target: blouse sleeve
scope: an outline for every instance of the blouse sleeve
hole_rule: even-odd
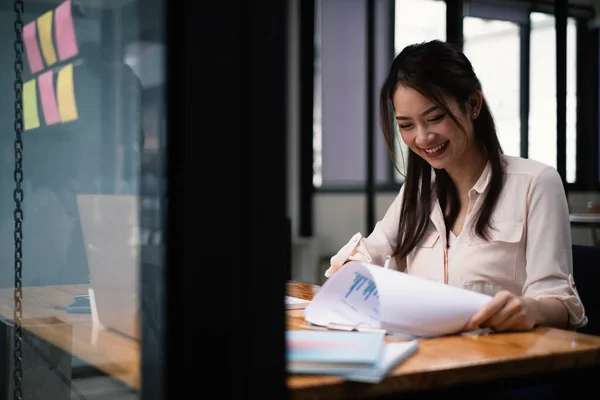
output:
[[[533,181],[528,194],[528,201],[526,257],[526,270],[527,276],[523,290],[523,296],[539,299],[546,298],[554,298],[563,302],[569,314],[569,329],[576,329],[587,324],[584,308],[576,290],[573,276],[571,231],[567,201],[560,176],[554,168],[547,167]]]
[[[398,194],[386,212],[383,218],[377,222],[371,234],[367,237],[363,237],[360,232],[355,234],[330,260],[330,267],[325,273],[325,277],[330,277],[348,261],[361,261],[377,265],[383,265],[387,256],[392,254],[397,238],[399,220],[404,187],[403,185]],[[397,264],[395,259],[391,258],[390,268],[399,269],[403,269],[404,263]]]

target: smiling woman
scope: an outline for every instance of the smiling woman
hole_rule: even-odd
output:
[[[575,329],[587,323],[584,308],[576,291],[572,275],[571,234],[567,201],[559,174],[554,168],[536,161],[504,155],[499,142],[494,122],[479,80],[466,56],[450,44],[435,40],[405,47],[393,62],[380,93],[381,124],[390,154],[394,160],[394,120],[397,125],[401,139],[409,148],[405,182],[393,203],[368,237],[357,234],[333,257],[326,275],[330,276],[351,259],[382,265],[390,255],[390,266],[405,272],[493,296],[489,303],[473,316],[464,329],[487,327],[498,331],[527,330],[539,325]]]

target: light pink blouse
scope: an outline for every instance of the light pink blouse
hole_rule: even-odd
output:
[[[572,270],[571,228],[567,201],[560,177],[555,169],[533,160],[507,156],[502,156],[505,166],[506,180],[491,220],[494,229],[490,230],[490,241],[485,241],[475,235],[473,217],[477,208],[481,206],[491,175],[489,162],[469,194],[470,201],[463,229],[458,237],[451,236],[450,248],[446,246],[446,233],[442,211],[436,200],[430,216],[432,222],[421,241],[404,260],[390,260],[392,268],[433,280],[491,295],[503,290],[507,290],[517,295],[539,299],[544,298],[555,298],[561,300],[568,310],[571,330],[587,324],[584,308],[575,288]],[[396,241],[403,188],[377,225],[367,238],[358,233],[331,258],[331,265],[325,275],[330,276],[347,261],[356,260],[383,265],[387,256],[391,254]]]

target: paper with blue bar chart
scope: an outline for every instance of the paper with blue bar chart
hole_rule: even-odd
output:
[[[360,329],[383,329],[389,334],[413,338],[441,336],[461,332],[471,317],[490,300],[490,296],[465,289],[444,284],[402,272],[362,262],[354,261],[348,263],[327,280],[305,310],[305,320],[314,325],[326,327],[344,327]]]

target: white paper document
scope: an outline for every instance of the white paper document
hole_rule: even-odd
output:
[[[492,298],[487,295],[448,285],[398,271],[362,262],[354,261],[347,264],[326,281],[305,310],[305,318],[307,322],[320,326],[339,326],[383,329],[389,333],[406,337],[429,337],[446,335],[460,332],[475,313]]]

